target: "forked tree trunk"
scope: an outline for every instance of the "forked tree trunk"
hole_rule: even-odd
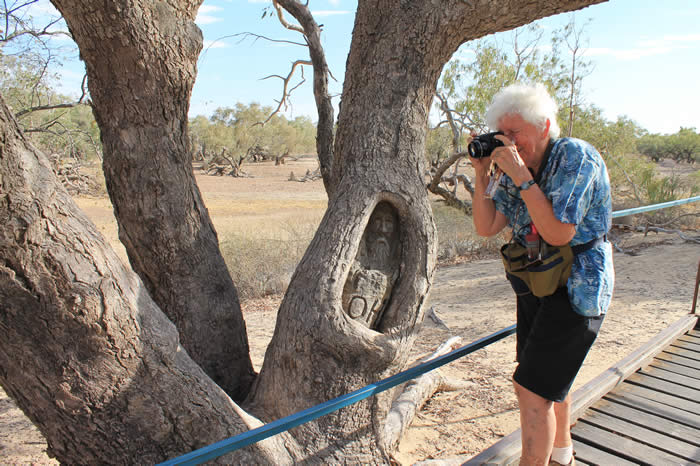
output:
[[[132,266],[142,279],[153,299],[177,326],[184,347],[212,378],[235,399],[244,398],[254,378],[246,332],[237,293],[219,249],[217,236],[194,179],[187,127],[189,101],[196,74],[196,62],[202,43],[201,33],[193,22],[201,0],[177,1],[117,0],[52,0],[63,15],[86,63],[94,114],[100,127],[103,146],[105,178],[119,228],[119,237],[125,247]]]
[[[154,303],[138,277],[123,264],[56,179],[45,156],[35,151],[19,133],[19,128],[0,97],[0,297],[0,383],[47,438],[49,453],[64,464],[152,464],[250,429],[255,421],[243,413],[179,346],[177,330]],[[237,461],[249,464],[291,462],[291,457],[279,438],[238,453]]]

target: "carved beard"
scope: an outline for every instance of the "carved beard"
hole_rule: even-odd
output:
[[[374,242],[372,249],[371,262],[378,268],[383,268],[389,265],[390,261],[390,255],[391,251],[387,240],[383,237],[377,237]]]

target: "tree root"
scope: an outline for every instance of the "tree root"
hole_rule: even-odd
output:
[[[406,430],[411,424],[416,414],[429,398],[444,387],[450,389],[460,389],[458,383],[448,380],[437,370],[433,370],[404,384],[403,390],[394,400],[383,427],[386,451],[392,452],[396,451],[398,445]],[[418,364],[446,354],[459,346],[462,337],[452,337],[445,342],[432,354],[418,361]]]

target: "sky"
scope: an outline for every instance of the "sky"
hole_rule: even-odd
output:
[[[605,118],[615,121],[620,115],[630,118],[652,133],[675,133],[682,127],[700,127],[700,0],[611,0],[605,3],[588,7],[575,13],[577,25],[589,22],[585,27],[586,43],[584,58],[593,64],[593,71],[583,82],[584,101],[602,109]],[[294,42],[304,42],[300,35],[281,26],[268,0],[205,0],[199,10],[196,21],[203,33],[204,47],[198,62],[198,76],[194,86],[190,107],[190,116],[203,115],[210,116],[216,108],[256,102],[264,106],[276,107],[282,91],[282,80],[271,75],[287,76],[294,60],[308,60],[308,53],[305,47],[285,42],[274,42],[264,38]],[[309,6],[318,23],[323,25],[322,41],[331,73],[337,81],[331,80],[330,89],[333,95],[339,96],[351,39],[356,0],[309,0]],[[290,106],[285,109],[287,117],[307,116],[316,121],[316,113],[312,89],[312,71],[306,66],[304,72],[305,83],[294,91]],[[65,89],[78,89],[84,68],[76,59],[65,62],[61,72]],[[561,27],[569,21],[570,14],[566,13],[540,20],[538,24],[546,31]],[[468,42],[457,53],[466,60],[470,56]],[[294,84],[302,80],[299,71]]]

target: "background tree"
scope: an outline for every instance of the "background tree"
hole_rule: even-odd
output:
[[[700,134],[693,128],[681,128],[678,132],[670,135],[648,134],[638,140],[637,147],[638,151],[647,156],[652,160],[657,162],[665,158],[669,158],[679,162],[686,162],[692,164],[700,160]]]
[[[104,190],[95,178],[82,170],[83,164],[89,161],[96,161],[101,158],[98,127],[87,104],[89,102],[84,79],[79,98],[66,96],[56,90],[60,79],[56,71],[66,56],[76,52],[76,46],[70,39],[60,15],[41,17],[42,21],[36,20],[31,13],[38,5],[38,0],[4,1],[0,7],[0,87],[2,93],[26,134],[34,144],[50,155],[53,166],[62,181],[72,194],[97,194]]]
[[[53,0],[66,19],[87,66],[90,90],[103,144],[105,176],[125,247],[140,281],[103,261],[100,242],[81,239],[95,236],[67,199],[61,214],[46,209],[59,195],[38,154],[30,157],[9,115],[3,122],[2,193],[22,193],[24,197],[1,204],[3,244],[1,331],[2,383],[48,439],[50,451],[67,463],[122,462],[151,461],[206,444],[213,438],[257,423],[241,407],[265,421],[311,406],[398,371],[405,363],[434,273],[436,236],[424,183],[424,149],[429,110],[442,67],[462,42],[499,30],[510,29],[543,16],[588,5],[596,0],[542,1],[528,4],[507,0],[479,9],[467,2],[448,1],[439,8],[428,2],[359,1],[345,81],[330,176],[333,186],[326,215],[290,283],[262,369],[254,382],[235,288],[222,265],[215,234],[193,179],[186,114],[202,37],[193,22],[199,2],[106,2]],[[301,461],[389,463],[391,452],[379,426],[392,400],[387,393],[302,426],[281,440],[258,444],[230,461],[252,463]],[[396,214],[399,244],[397,280],[382,318],[369,328],[348,317],[341,305],[343,289],[372,213],[383,202]],[[248,400],[239,406],[227,399],[178,347],[174,332],[149,297],[174,321],[186,352],[231,396]],[[26,347],[34,351],[11,358],[16,351]],[[75,270],[79,259],[89,262]]]

